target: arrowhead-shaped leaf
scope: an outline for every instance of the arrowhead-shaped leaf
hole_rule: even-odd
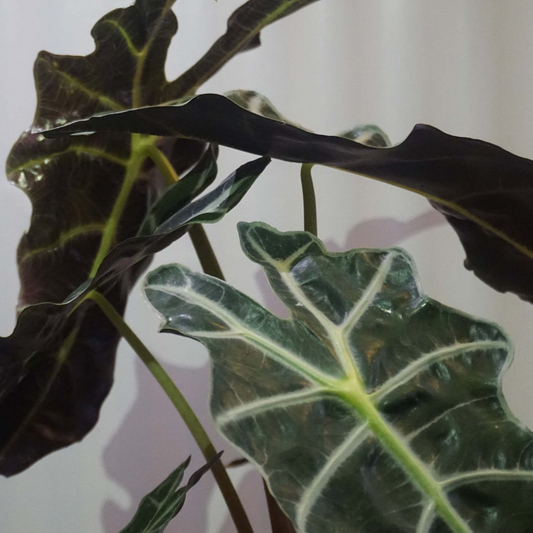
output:
[[[260,469],[279,503],[301,533],[384,533],[473,533],[530,532],[533,521],[533,434],[512,416],[501,392],[502,372],[509,363],[510,342],[497,326],[452,310],[428,298],[421,291],[411,259],[401,250],[354,250],[344,253],[327,253],[318,239],[305,232],[280,233],[262,223],[240,224],[241,241],[247,256],[265,269],[273,289],[291,311],[291,319],[280,319],[226,283],[173,264],[149,273],[145,283],[145,295],[163,319],[161,328],[197,339],[207,347],[213,362],[211,410],[218,430]]]
[[[188,491],[196,485],[203,476],[221,456],[222,451],[200,469],[193,474],[186,485],[180,488],[184,473],[190,462],[190,457],[173,472],[155,489],[143,498],[135,515],[130,523],[119,533],[162,533],[183,507]]]
[[[147,160],[147,150],[156,140],[128,134],[104,134],[51,141],[26,132],[15,144],[7,162],[8,178],[28,194],[33,206],[31,225],[17,249],[21,283],[19,323],[10,338],[0,340],[0,473],[10,475],[19,472],[47,453],[81,439],[96,422],[100,406],[112,384],[115,351],[120,337],[99,311],[88,302],[72,312],[76,302],[58,306],[96,274],[103,259],[117,244],[135,236],[147,211],[163,190],[164,181]],[[101,19],[92,32],[97,47],[88,57],[59,56],[42,51],[34,64],[38,102],[33,128],[39,130],[104,111],[126,109],[135,105],[160,103],[165,85],[164,68],[166,52],[178,25],[167,0],[138,0],[133,7],[114,11]],[[129,291],[147,265],[144,260],[116,281],[100,288],[116,309],[123,313]],[[188,141],[166,142],[160,146],[178,170],[185,170],[201,156],[205,144]]]
[[[14,146],[7,162],[8,178],[28,194],[33,206],[31,227],[21,241],[18,252],[21,281],[20,307],[43,302],[61,302],[93,274],[102,258],[116,243],[135,235],[147,209],[163,189],[163,180],[145,165],[147,147],[155,141],[125,134],[105,134],[50,141],[39,135],[31,135],[26,131]],[[128,9],[116,10],[102,18],[93,29],[96,50],[87,57],[59,56],[41,52],[34,65],[38,102],[33,128],[39,130],[104,111],[128,109],[135,103],[157,104],[161,102],[166,51],[177,28],[176,20],[169,8],[167,0],[140,0]],[[181,168],[185,151],[181,150],[173,159]]]
[[[459,235],[467,255],[466,266],[490,286],[502,292],[510,291],[529,301],[533,301],[533,233],[530,229],[530,215],[533,204],[533,162],[514,155],[494,145],[482,141],[448,135],[430,126],[418,125],[403,143],[386,149],[360,145],[343,138],[314,134],[278,120],[272,120],[247,111],[219,95],[202,95],[180,106],[149,108],[118,114],[109,114],[74,123],[45,135],[53,137],[69,132],[92,131],[127,131],[204,139],[245,151],[287,161],[325,165],[384,181],[427,197],[435,208],[444,214]]]

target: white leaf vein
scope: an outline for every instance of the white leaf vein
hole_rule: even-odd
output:
[[[516,481],[533,482],[533,471],[514,469],[516,470],[486,469],[481,470],[466,472],[452,476],[440,482],[441,484],[447,491],[455,490],[454,489],[467,484],[491,481],[495,482],[502,481]]]
[[[315,387],[316,388],[307,389],[274,396],[246,403],[238,407],[230,409],[217,417],[216,422],[222,426],[230,422],[234,422],[243,418],[252,417],[265,412],[277,409],[282,409],[306,403],[322,400],[327,394],[327,389]]]
[[[250,328],[249,325],[243,324],[239,318],[225,308],[209,299],[202,296],[197,291],[179,288],[174,286],[158,285],[149,285],[147,289],[178,297],[189,304],[195,305],[221,318],[230,328],[232,334],[224,336],[239,338],[251,344],[264,351],[266,355],[277,362],[317,384],[329,386],[335,382],[335,378],[324,373],[319,369],[296,355],[271,339]],[[208,332],[204,336],[208,337],[212,332]]]
[[[332,478],[338,470],[366,439],[371,434],[368,427],[368,422],[357,427],[349,434],[347,438],[331,455],[323,467],[304,492],[301,499],[296,508],[296,522],[298,530],[302,532],[306,531],[306,526],[308,518],[319,497]]]
[[[388,380],[379,388],[370,395],[373,400],[379,402],[385,398],[396,389],[407,383],[421,372],[429,368],[436,363],[444,360],[462,355],[472,351],[485,350],[508,349],[508,345],[502,341],[475,341],[467,343],[459,343],[449,346],[443,347],[423,355],[408,365],[401,371]]]
[[[417,527],[416,533],[429,533],[432,524],[435,518],[435,505],[433,501],[430,501],[425,507],[421,515],[420,520]]]

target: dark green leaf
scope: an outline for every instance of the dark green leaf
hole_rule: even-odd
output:
[[[226,283],[177,265],[163,266],[147,276],[144,293],[162,318],[162,329],[195,338],[207,347],[213,362],[211,411],[218,430],[261,470],[274,496],[301,533],[430,533],[474,533],[529,532],[533,521],[533,434],[512,416],[501,392],[502,371],[509,365],[511,345],[499,327],[443,306],[422,294],[410,257],[400,249],[378,250],[364,249],[328,254],[319,240],[305,232],[280,233],[263,223],[241,224],[239,229],[245,254],[263,267],[275,292],[291,311],[291,319],[280,319]]]
[[[291,14],[304,7],[318,0],[249,0],[234,12],[228,21],[227,31],[209,50],[199,61],[169,86],[166,92],[166,101],[176,100],[194,93],[206,81],[210,78],[238,53],[255,48],[260,44],[260,31],[265,27]]]
[[[216,461],[220,460],[221,452],[191,476],[185,487],[179,488],[185,472],[190,462],[190,457],[183,463],[164,481],[150,493],[143,498],[135,515],[130,523],[120,533],[162,533],[183,507],[187,493],[213,465]]]
[[[533,301],[533,234],[530,223],[530,214],[533,207],[533,162],[482,141],[448,135],[430,126],[418,124],[404,142],[391,148],[383,149],[351,142],[343,138],[313,134],[290,125],[250,113],[220,95],[202,95],[181,106],[142,109],[119,114],[109,114],[74,123],[45,134],[52,137],[68,132],[91,131],[129,131],[204,139],[245,151],[287,161],[325,165],[380,180],[425,196],[437,210],[443,213],[459,235],[467,255],[466,267],[492,287],[503,292],[510,291],[529,301]]]

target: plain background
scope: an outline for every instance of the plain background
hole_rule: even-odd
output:
[[[533,157],[531,126],[533,119],[533,65],[530,52],[533,48],[533,3],[527,0],[373,0],[323,0],[264,31],[262,49],[239,56],[201,91],[220,92],[237,88],[254,89],[267,95],[287,117],[319,132],[335,133],[361,123],[378,123],[396,143],[402,141],[417,122],[427,122],[450,133],[486,139],[525,157]],[[116,384],[104,406],[98,427],[80,444],[50,456],[16,478],[0,481],[0,528],[3,533],[116,533],[128,522],[140,498],[192,452],[195,466],[200,464],[199,454],[170,404],[124,342],[118,353]],[[319,201],[319,233],[333,251],[360,246],[386,247],[399,244],[415,257],[426,293],[444,303],[500,323],[515,341],[516,360],[504,379],[504,389],[513,412],[533,428],[533,359],[531,355],[533,307],[513,296],[495,293],[463,268],[464,254],[455,234],[421,197],[359,177],[317,168],[315,178]],[[1,0],[0,5],[0,159],[4,160],[20,132],[31,124],[35,103],[31,66],[39,49],[64,54],[87,54],[93,49],[89,31],[94,22],[109,10],[127,5],[128,0]],[[264,220],[284,231],[303,227],[297,165],[274,163],[236,210],[219,225],[207,228],[229,282],[282,313],[256,267],[246,262],[239,248],[234,224],[240,220]],[[130,300],[126,319],[166,366],[207,425],[208,366],[203,348],[192,341],[157,334],[158,322],[136,289]],[[241,2],[237,0],[180,0],[175,6],[181,29],[171,49],[167,72],[170,79],[189,67],[224,30],[226,18]],[[2,290],[0,333],[7,336],[12,330],[18,286],[15,261],[16,245],[30,218],[30,205],[22,192],[2,181],[0,188]],[[211,481],[206,477],[189,497],[184,510],[168,532],[229,533],[233,530]],[[258,476],[246,467],[232,472],[259,533],[269,531]],[[177,261],[199,268],[186,237],[158,257],[156,264]],[[222,176],[250,157],[224,150],[221,168]],[[227,449],[226,460],[237,456],[219,439],[216,444]]]

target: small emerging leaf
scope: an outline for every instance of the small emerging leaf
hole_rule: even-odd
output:
[[[150,493],[143,498],[135,515],[130,523],[119,533],[162,533],[183,507],[187,493],[213,465],[216,461],[220,460],[221,452],[193,474],[186,485],[179,489],[184,473],[190,462],[190,457],[183,463],[164,481]]]
[[[509,363],[510,342],[497,326],[452,310],[428,298],[421,292],[411,259],[400,249],[380,250],[363,249],[329,254],[318,239],[305,232],[280,233],[263,223],[241,224],[239,229],[244,252],[265,269],[272,287],[291,312],[290,320],[280,319],[226,283],[174,264],[160,268],[146,276],[145,295],[163,319],[162,329],[195,338],[208,348],[213,364],[211,410],[217,429],[260,469],[277,501],[301,533],[473,533],[530,532],[533,521],[533,434],[512,416],[501,392],[502,373]]]
[[[170,187],[162,196],[151,208],[144,220],[139,231],[139,235],[148,235],[154,232],[159,225],[186,205],[204,191],[207,187],[213,183],[216,178],[218,170],[216,159],[216,151],[213,147],[209,147],[205,154],[192,171],[188,173],[185,177]]]

